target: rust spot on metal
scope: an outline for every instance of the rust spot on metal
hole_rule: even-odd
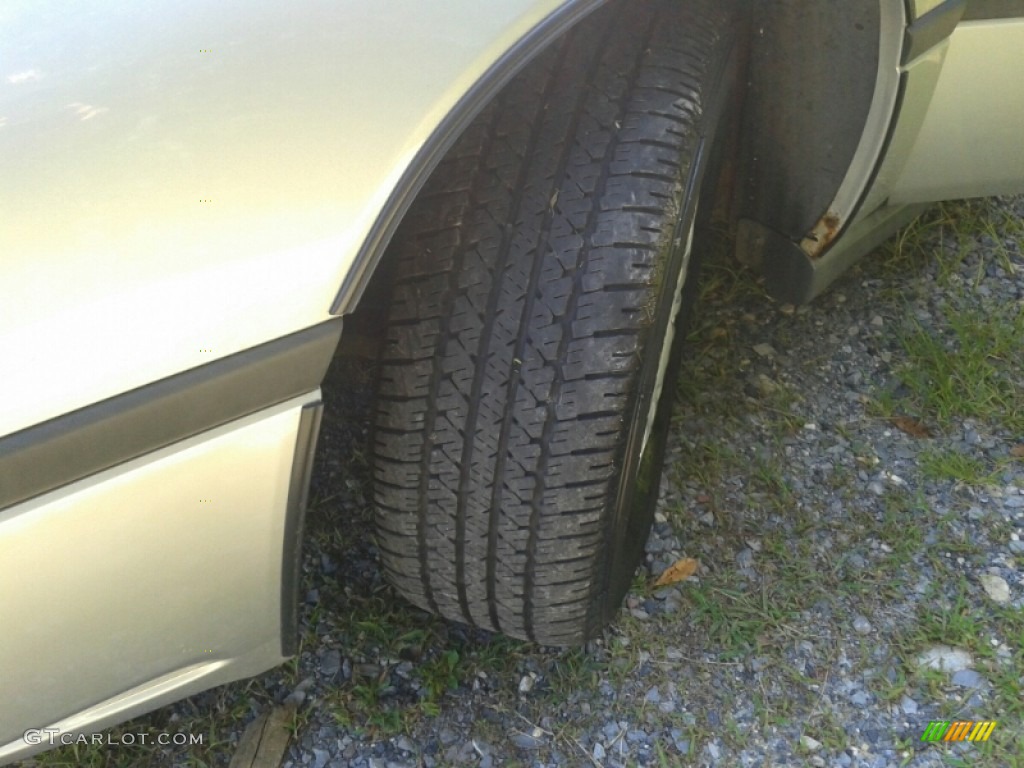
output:
[[[801,243],[801,247],[808,256],[813,259],[819,258],[838,235],[842,226],[841,216],[834,211],[830,211],[822,217],[805,237]]]

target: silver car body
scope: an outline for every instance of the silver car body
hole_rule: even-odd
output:
[[[516,0],[236,2],[73,3],[13,0],[0,9],[3,70],[0,74],[0,359],[3,371],[0,405],[0,680],[0,761],[15,760],[41,748],[22,739],[26,729],[51,727],[70,734],[91,732],[197,691],[265,670],[293,653],[294,593],[302,509],[319,417],[319,384],[341,329],[339,317],[352,309],[395,224],[440,155],[473,114],[531,55],[601,1]],[[1006,15],[968,20],[907,60],[905,26],[948,2],[884,0],[891,20],[884,27],[876,92],[857,154],[835,199],[844,231],[832,248],[840,261],[862,251],[915,204],[948,197],[1020,191],[1024,186],[1024,158],[1018,138],[1024,111],[1024,19]]]

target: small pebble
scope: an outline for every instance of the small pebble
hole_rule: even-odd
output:
[[[401,735],[395,739],[394,743],[396,748],[405,752],[413,753],[417,751],[417,748],[410,738],[404,735]]]
[[[976,671],[969,669],[963,669],[954,673],[950,681],[955,685],[967,688],[978,688],[985,684],[985,679]]]
[[[1002,604],[1009,602],[1010,598],[1009,584],[1000,576],[992,574],[984,574],[978,578],[986,593],[994,602]]]
[[[340,671],[342,663],[340,652],[336,650],[328,650],[324,655],[320,666],[320,670],[323,675],[327,677],[332,677]]]
[[[518,748],[528,750],[535,750],[541,748],[544,743],[542,737],[544,733],[541,732],[536,735],[524,733],[525,732],[516,731],[509,737],[511,742]]]
[[[807,752],[814,752],[820,749],[822,745],[819,741],[807,735],[800,736],[800,744]]]
[[[922,653],[918,658],[919,665],[949,672],[953,672],[969,668],[973,662],[971,655],[965,651],[945,646],[935,646]]]

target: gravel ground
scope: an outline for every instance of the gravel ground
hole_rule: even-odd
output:
[[[1023,341],[1011,324],[1009,353],[992,352],[1012,389],[1009,401],[971,409],[972,395],[954,388],[948,414],[913,384],[915,333],[954,346],[957,318],[990,318],[1009,307],[1008,323],[1024,309],[1024,264],[1019,236],[1024,200],[1012,199],[944,207],[886,247],[809,308],[778,307],[762,294],[749,273],[710,268],[675,415],[657,522],[648,546],[647,573],[640,573],[621,620],[585,651],[547,650],[443,624],[401,604],[381,581],[372,541],[366,456],[369,362],[337,364],[328,383],[334,410],[315,480],[312,543],[307,554],[306,639],[298,666],[307,714],[285,766],[700,765],[939,766],[974,757],[1008,765],[1022,756],[1014,706],[1020,704],[1024,464],[1012,455],[1024,439],[1018,407]],[[999,720],[998,745],[935,746],[919,739],[933,720]],[[647,585],[667,567],[684,556],[700,560],[699,573],[682,584],[656,589]],[[966,378],[957,385],[980,390],[982,382]]]
[[[258,678],[194,697],[150,717],[161,726],[228,719],[202,754],[169,753],[150,764],[226,764],[246,723],[274,702],[299,701],[286,768],[438,766],[869,766],[1024,765],[1022,740],[1024,496],[1024,351],[1024,197],[944,206],[889,243],[808,308],[781,307],[767,299],[750,273],[726,264],[708,265],[680,386],[657,520],[642,568],[620,619],[585,650],[546,649],[444,623],[404,604],[382,580],[373,543],[367,455],[372,363],[346,353],[338,357],[325,385],[328,408],[314,475],[305,559],[302,650],[294,662]],[[998,720],[990,743],[939,745],[920,741],[930,720]],[[699,570],[687,581],[656,589],[652,580],[683,557],[699,560]],[[938,364],[952,359],[953,379]]]

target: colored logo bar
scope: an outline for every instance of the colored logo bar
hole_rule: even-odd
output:
[[[979,742],[988,740],[998,721],[931,721],[922,736],[921,741],[931,742],[948,741],[966,741]]]

